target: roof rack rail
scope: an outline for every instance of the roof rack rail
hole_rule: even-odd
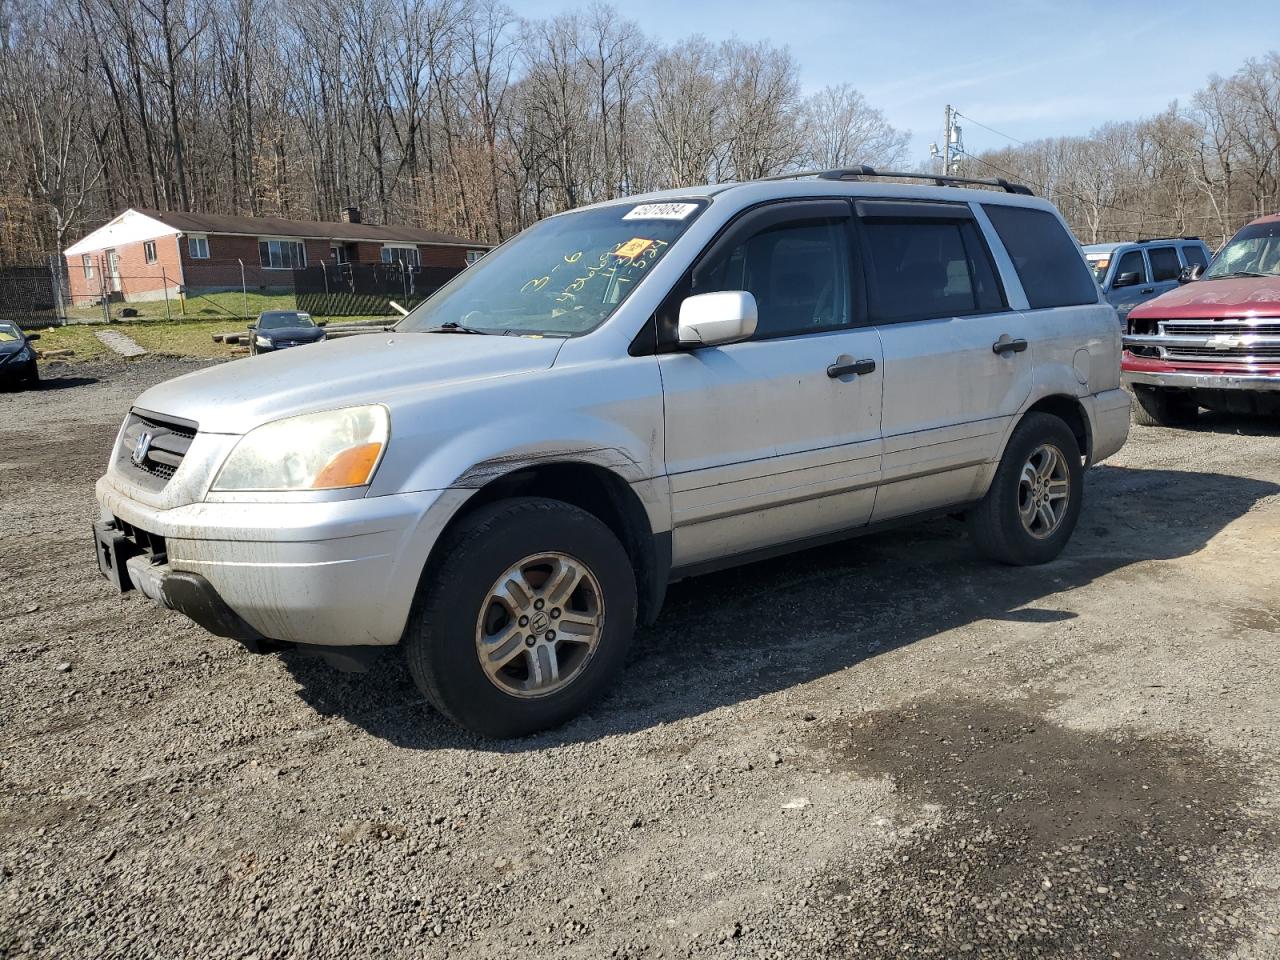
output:
[[[1141,237],[1133,242],[1140,243],[1164,242],[1172,240],[1188,240],[1197,241],[1203,239],[1198,236],[1167,236],[1163,237]]]
[[[842,169],[804,171],[759,178],[764,181],[772,181],[813,177],[826,180],[855,180],[872,177],[926,180],[940,186],[976,185],[980,186],[997,187],[1007,193],[1030,196],[1035,196],[1027,185],[1008,181],[1002,178],[986,179],[896,171],[880,171],[865,164],[854,167]]]

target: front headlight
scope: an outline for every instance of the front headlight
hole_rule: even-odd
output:
[[[268,338],[262,335],[258,335],[255,337],[257,346],[264,347],[272,347],[272,341]]]
[[[213,491],[271,491],[336,489],[363,486],[371,481],[389,438],[389,416],[385,406],[369,405],[286,418],[263,425],[249,432],[238,442],[223,465],[212,487]]]

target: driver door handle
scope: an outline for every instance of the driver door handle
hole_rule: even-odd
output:
[[[829,365],[826,370],[828,377],[833,379],[845,376],[870,374],[876,370],[876,363],[874,359],[868,358],[854,361],[838,362]]]
[[[1147,288],[1143,288],[1138,291],[1142,294],[1151,294],[1155,292],[1153,287],[1149,287]]]
[[[994,353],[1001,355],[1024,352],[1027,348],[1028,344],[1027,340],[1021,338],[1015,339],[1011,339],[1008,334],[1002,334],[998,340],[992,344],[992,348]]]

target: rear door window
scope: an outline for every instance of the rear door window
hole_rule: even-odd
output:
[[[1147,251],[1152,271],[1152,279],[1156,282],[1176,280],[1181,270],[1181,266],[1176,249],[1172,246],[1162,246],[1160,247],[1149,247]]]
[[[1137,283],[1145,283],[1149,282],[1145,258],[1141,250],[1133,250],[1123,255],[1117,267],[1115,274],[1116,278],[1126,273],[1135,273],[1138,277]]]
[[[1187,265],[1192,266],[1197,265],[1203,267],[1207,267],[1208,261],[1203,249],[1199,245],[1189,244],[1182,248],[1183,254]]]
[[[1032,309],[1097,303],[1098,291],[1079,248],[1055,215],[1045,210],[1002,204],[984,204],[983,209],[991,220],[1014,265]]]
[[[900,322],[995,312],[1007,308],[985,245],[973,220],[928,219],[908,220],[875,218],[863,220],[862,231],[871,273],[871,317],[874,323]]]

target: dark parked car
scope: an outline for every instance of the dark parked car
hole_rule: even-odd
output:
[[[39,339],[38,335],[28,335],[11,322],[0,320],[0,387],[34,387],[39,385],[39,376],[35,351],[30,345],[31,341]]]
[[[251,354],[265,353],[305,344],[315,343],[326,339],[325,331],[313,321],[309,314],[301,311],[269,311],[261,314],[255,324],[250,327],[252,335],[250,346]]]

